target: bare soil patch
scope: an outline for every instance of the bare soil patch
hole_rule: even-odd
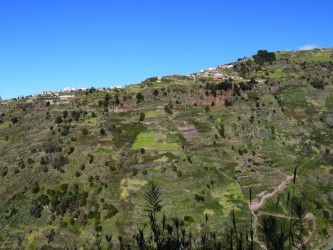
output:
[[[199,135],[198,131],[194,125],[190,124],[186,124],[185,126],[179,127],[178,128],[180,131],[183,137],[189,142],[197,138]]]

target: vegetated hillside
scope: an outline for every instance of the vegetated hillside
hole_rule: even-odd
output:
[[[256,56],[187,76],[168,76],[160,78],[150,78],[138,84],[109,90],[90,90],[59,94],[60,96],[45,95],[0,102],[0,249],[29,248],[107,248],[125,245],[139,248],[139,228],[148,236],[152,223],[147,214],[147,199],[144,194],[152,181],[159,186],[162,200],[156,214],[158,223],[165,213],[171,234],[186,227],[186,236],[191,231],[196,246],[204,248],[206,238],[195,241],[208,230],[217,234],[209,240],[220,242],[230,248],[241,244],[249,248],[252,225],[254,236],[254,245],[257,249],[270,243],[260,229],[263,218],[274,216],[278,223],[292,229],[292,239],[287,236],[285,247],[291,242],[298,246],[305,245],[311,249],[325,243],[332,236],[333,210],[333,49],[318,49],[310,51],[268,53],[260,50]],[[300,201],[305,210],[303,214],[302,229],[298,228],[295,201]],[[213,247],[207,243],[206,249]]]

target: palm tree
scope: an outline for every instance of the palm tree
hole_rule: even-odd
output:
[[[151,215],[156,222],[156,212],[160,211],[162,207],[160,203],[162,202],[160,190],[160,187],[154,183],[152,182],[145,192],[145,199],[148,204],[146,210],[147,211],[149,216]]]

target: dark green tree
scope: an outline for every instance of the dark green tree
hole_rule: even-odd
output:
[[[33,201],[32,199],[32,202],[30,206],[30,214],[35,217],[38,218],[42,217],[41,216],[41,213],[43,209],[41,205],[38,201],[34,199]]]
[[[325,85],[324,81],[316,78],[317,79],[313,79],[310,84],[315,88],[318,89],[324,89]]]
[[[265,63],[271,63],[276,60],[276,57],[274,52],[269,52],[266,50],[258,50],[257,54],[255,55],[253,55],[254,60],[257,64],[262,65]]]
[[[139,120],[142,121],[145,119],[145,113],[141,112],[143,113],[140,113],[140,115]]]
[[[144,101],[144,95],[140,92],[136,94],[136,96],[137,104],[138,104]]]
[[[157,89],[154,89],[153,94],[154,96],[158,96],[159,92]]]

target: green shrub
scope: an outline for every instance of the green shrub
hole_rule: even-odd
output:
[[[136,98],[137,104],[142,103],[140,102],[144,101],[144,95],[140,92],[136,94]]]
[[[40,205],[48,205],[49,203],[49,199],[47,195],[43,194],[42,194],[38,197],[38,201],[42,204]]]
[[[32,181],[32,193],[36,194],[37,193],[41,190],[40,189],[38,184],[35,180],[33,183]]]
[[[68,112],[69,111],[65,110],[63,112],[63,117],[65,120],[68,116]]]
[[[33,217],[39,218],[41,217],[41,213],[43,209],[43,208],[38,201],[34,199],[31,204],[29,209],[30,213]]]
[[[183,171],[179,170],[177,171],[177,175],[179,178],[182,177],[182,172]]]
[[[32,165],[34,162],[34,160],[30,158],[27,159],[27,164],[30,165]]]
[[[145,113],[141,112],[143,113],[140,113],[139,120],[142,121],[145,119]]]
[[[205,200],[206,199],[202,196],[197,194],[195,194],[195,198],[197,202],[204,202]]]
[[[189,222],[190,223],[194,221],[192,217],[187,215],[184,216],[184,221]]]
[[[317,89],[321,89],[323,90],[325,86],[325,84],[323,80],[319,79],[315,78],[317,79],[313,79],[310,84],[315,88]]]
[[[172,111],[173,107],[172,103],[168,103],[170,104],[164,106],[164,111],[169,114],[173,114],[173,109]]]
[[[91,164],[94,160],[94,156],[89,154],[88,157],[89,155],[89,164]]]
[[[319,201],[315,200],[313,202],[316,207],[316,209],[318,209],[319,210],[323,208],[321,203]]]
[[[108,211],[105,217],[107,219],[111,218],[117,214],[118,213],[118,209],[114,206],[111,204],[105,206],[108,206],[105,208],[109,210]]]
[[[19,122],[17,121],[19,121],[17,117],[12,117],[11,120],[12,123],[15,124]]]
[[[328,210],[323,210],[323,215],[326,220],[330,220],[330,214]]]
[[[0,176],[4,176],[3,177],[7,175],[8,171],[8,167],[4,167],[2,168],[1,168],[0,172]]]
[[[86,136],[87,135],[89,134],[89,130],[87,128],[83,128],[82,131],[82,135]]]
[[[68,151],[68,155],[69,155],[74,152],[74,147],[70,147]]]
[[[225,107],[229,107],[233,106],[233,102],[232,99],[226,99],[225,102]]]
[[[95,231],[98,232],[102,232],[103,227],[100,225],[96,225],[95,227]]]
[[[57,124],[59,124],[63,122],[63,120],[61,116],[57,116],[55,122]]]
[[[18,164],[18,166],[22,169],[26,168],[25,167],[25,164],[23,160],[21,160]]]
[[[75,221],[75,219],[72,215],[71,217],[70,215],[69,220],[70,225],[74,225]]]

